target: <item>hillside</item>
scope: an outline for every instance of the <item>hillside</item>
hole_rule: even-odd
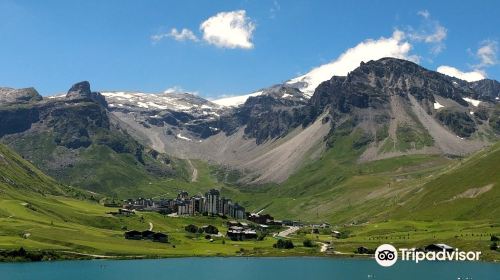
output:
[[[358,224],[380,222],[392,219],[403,220],[438,221],[456,220],[466,221],[487,220],[493,222],[499,222],[497,206],[500,202],[499,190],[500,180],[498,173],[498,165],[500,153],[500,144],[496,144],[464,159],[452,159],[435,155],[409,155],[361,163],[357,162],[357,157],[363,153],[364,148],[352,149],[352,145],[358,141],[355,135],[337,140],[337,145],[328,151],[321,159],[302,168],[281,185],[270,184],[259,187],[233,188],[223,189],[242,202],[252,211],[262,210],[283,219],[289,218],[320,222],[327,221],[336,224]]]
[[[100,93],[92,92],[88,81],[74,84],[66,95],[43,99],[34,89],[26,90],[4,90],[0,95],[11,98],[0,104],[0,136],[2,141],[49,175],[66,184],[77,186],[91,191],[116,195],[119,188],[124,193],[139,193],[141,188],[148,184],[173,179],[189,181],[190,172],[186,162],[173,158],[140,144],[121,127],[121,123],[108,113],[107,102]]]
[[[273,248],[274,238],[267,237],[260,241],[234,241],[220,237],[214,237],[215,241],[208,241],[203,234],[189,234],[184,229],[189,223],[197,226],[212,225],[224,233],[227,229],[224,219],[205,216],[170,218],[154,212],[140,212],[133,216],[112,215],[108,213],[118,209],[104,207],[93,200],[87,200],[88,195],[82,195],[71,188],[61,186],[9,149],[0,144],[0,261],[26,261],[23,255],[14,255],[21,247],[28,252],[30,260],[41,260],[95,258],[140,258],[210,256],[231,256],[244,254],[283,255],[295,254],[300,255],[317,253],[315,248],[307,248],[300,246],[288,252]],[[157,232],[167,233],[169,237],[169,243],[160,243],[147,240],[126,240],[123,233],[128,230],[144,231],[152,227]],[[14,257],[3,259],[10,250]]]
[[[199,159],[236,170],[240,173],[239,183],[243,185],[260,185],[268,183],[283,183],[308,162],[318,160],[332,145],[332,137],[339,129],[348,134],[354,131],[363,134],[361,146],[367,146],[358,157],[360,161],[365,162],[408,155],[466,156],[487,146],[499,139],[500,93],[500,83],[493,80],[468,82],[426,69],[412,62],[393,58],[383,58],[378,60],[362,63],[346,76],[335,76],[319,84],[313,92],[303,93],[301,83],[284,83],[261,89],[244,98],[244,102],[225,106],[187,94],[152,94],[115,92],[105,93],[106,100],[114,105],[108,109],[111,114],[121,121],[126,131],[141,143],[178,158]]]
[[[75,190],[64,186],[60,184],[53,179],[44,174],[31,164],[23,159],[4,145],[0,144],[0,183],[5,192],[8,189],[13,189],[19,191],[37,193],[41,195],[61,195],[78,194]]]

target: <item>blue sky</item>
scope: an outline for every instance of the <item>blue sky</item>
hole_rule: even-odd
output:
[[[468,3],[452,1],[276,1],[152,1],[103,0],[57,1],[22,1],[0,0],[0,85],[14,87],[34,86],[43,95],[65,92],[74,82],[89,79],[94,90],[137,90],[149,92],[161,92],[175,86],[211,98],[227,95],[243,94],[296,77],[318,66],[335,60],[349,49],[368,39],[393,38],[396,30],[402,32],[398,39],[412,47],[401,55],[415,60],[427,68],[434,70],[441,66],[455,67],[446,71],[460,71],[500,79],[500,67],[497,59],[500,19],[500,1],[472,1]],[[228,18],[238,25],[236,29],[225,29]]]

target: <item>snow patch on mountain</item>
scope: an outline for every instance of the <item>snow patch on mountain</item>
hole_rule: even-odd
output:
[[[263,94],[263,91],[258,91],[253,93],[245,95],[239,96],[226,97],[224,98],[213,100],[212,102],[222,106],[229,107],[236,107],[245,103],[248,98],[251,97],[258,96]]]
[[[102,94],[106,99],[110,108],[134,110],[169,110],[197,114],[218,116],[218,111],[223,108],[217,104],[192,94],[186,93],[177,93],[171,92],[155,94],[156,93],[132,92],[110,91],[108,92],[102,92]]]
[[[464,98],[462,99],[476,107],[478,107],[481,101],[479,100],[477,100],[469,98]]]
[[[443,107],[445,107],[438,102],[435,102],[434,105],[434,109],[438,110],[439,109]]]
[[[179,133],[180,134],[175,135],[177,136],[177,138],[188,141],[192,141],[193,140],[187,137],[183,136]]]

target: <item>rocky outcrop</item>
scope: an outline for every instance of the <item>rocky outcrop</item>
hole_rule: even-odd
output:
[[[43,99],[41,95],[33,88],[16,89],[3,87],[0,87],[0,106],[2,105],[18,103],[26,103],[35,102],[39,101]]]
[[[87,81],[83,81],[73,85],[68,91],[66,95],[67,99],[79,101],[80,100],[91,100],[98,103],[102,106],[107,107],[108,105],[104,96],[103,96],[98,92],[92,92],[90,89],[90,83]]]
[[[244,131],[247,136],[255,139],[258,145],[268,140],[283,137],[291,130],[303,124],[303,109],[307,102],[303,97],[299,90],[288,86],[279,86],[271,88],[264,94],[250,98],[241,106],[235,109],[232,113],[225,116],[218,124],[220,129],[230,135],[236,131],[240,127],[245,127]]]
[[[476,93],[475,97],[478,99],[485,100],[494,101],[498,102],[500,99],[500,84],[498,81],[489,79],[484,79],[479,81],[473,82],[470,85],[471,87]]]

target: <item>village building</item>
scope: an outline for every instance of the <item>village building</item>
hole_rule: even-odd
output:
[[[440,252],[444,250],[444,251],[448,252],[452,252],[454,249],[454,248],[446,244],[442,244],[442,243],[440,244],[431,244],[427,246],[426,246],[424,250],[427,252]]]
[[[168,235],[167,235],[163,233],[158,232],[153,234],[153,241],[156,242],[167,243],[168,241]]]
[[[167,199],[163,198],[158,201],[151,199],[139,198],[135,200],[131,199],[125,200],[122,209],[123,215],[130,215],[136,212],[133,211],[153,211],[165,214],[175,213],[180,216],[187,215],[191,216],[199,214],[206,214],[214,216],[218,215],[223,216],[228,216],[235,219],[245,219],[246,215],[245,208],[229,199],[220,196],[220,192],[215,189],[211,189],[203,196],[201,195],[189,196],[188,192],[184,191],[179,192],[179,193],[175,199]]]
[[[206,200],[206,212],[210,215],[217,215],[219,212],[219,205],[220,193],[217,189],[212,189],[207,192],[205,196]]]
[[[140,240],[142,239],[142,235],[141,232],[134,230],[130,231],[126,231],[124,235],[126,239],[136,240]]]

